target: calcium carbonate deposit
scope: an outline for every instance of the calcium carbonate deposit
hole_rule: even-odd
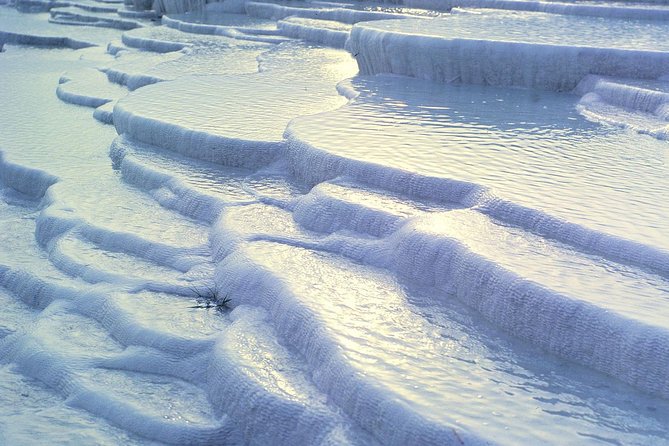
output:
[[[640,2],[511,0],[298,1],[92,0],[0,0],[0,445],[491,445],[669,445],[669,43],[669,0]]]

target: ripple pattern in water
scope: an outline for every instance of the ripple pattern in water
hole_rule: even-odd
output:
[[[388,76],[355,78],[351,85],[360,95],[352,103],[333,112],[298,119],[289,127],[295,138],[331,153],[348,158],[426,175],[467,181],[491,187],[494,193],[502,197],[602,231],[668,249],[666,217],[669,213],[664,197],[667,186],[666,143],[642,135],[592,124],[578,115],[575,107],[577,98],[565,94],[470,86],[448,86]]]
[[[668,25],[663,22],[636,20],[623,20],[594,17],[565,16],[557,14],[550,14],[526,12],[477,10],[476,12],[469,12],[442,17],[431,20],[416,20],[386,21],[367,24],[370,28],[417,35],[440,36],[450,39],[470,39],[572,46],[586,46],[640,50],[667,51],[669,46],[661,36],[667,32]]]

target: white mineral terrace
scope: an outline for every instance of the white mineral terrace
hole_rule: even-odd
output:
[[[98,0],[5,0],[0,14],[0,445],[485,445],[669,445],[669,43],[668,3],[513,0],[410,0],[391,2],[157,0],[153,3]]]

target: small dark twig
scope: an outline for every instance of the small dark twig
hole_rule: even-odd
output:
[[[224,311],[229,309],[228,304],[232,301],[228,294],[221,297],[218,289],[216,286],[212,287],[208,285],[204,285],[204,290],[194,286],[190,288],[196,296],[197,305],[192,306],[189,308],[207,309],[214,308],[220,311]]]

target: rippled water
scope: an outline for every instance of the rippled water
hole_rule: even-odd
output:
[[[169,18],[191,23],[214,25],[237,27],[251,27],[255,29],[275,29],[276,25],[274,21],[249,17],[246,15],[240,14],[218,13],[211,11],[193,11],[181,14],[169,14]]]
[[[669,281],[662,278],[611,262],[605,262],[595,256],[589,256],[536,236],[529,235],[516,228],[496,224],[480,214],[466,210],[433,215],[418,226],[418,230],[445,237],[452,237],[460,240],[475,252],[524,277],[545,285],[554,290],[597,305],[646,323],[664,325],[669,324]]]
[[[639,50],[648,50],[667,51],[669,45],[663,37],[669,29],[669,25],[662,22],[634,20],[610,19],[595,17],[583,17],[541,13],[476,10],[438,18],[429,21],[415,20],[407,20],[366,24],[372,28],[424,35],[437,35],[452,39],[478,39],[571,46],[610,47]]]
[[[644,407],[615,396],[615,392],[584,371],[548,357],[537,360],[538,352],[508,341],[504,336],[492,330],[473,313],[447,296],[446,308],[433,305],[439,294],[434,290],[418,290],[403,286],[376,270],[348,264],[338,258],[288,246],[258,243],[249,248],[249,257],[277,273],[291,291],[284,298],[294,294],[296,301],[312,311],[347,362],[366,379],[371,379],[407,401],[428,419],[450,420],[503,443],[548,442],[555,444],[573,444],[596,436],[613,441],[624,438],[632,443],[653,437],[653,442],[663,443],[667,434],[663,419],[656,419]],[[629,418],[644,412],[650,415],[628,424]],[[540,429],[523,430],[528,423]],[[649,404],[666,405],[659,400]]]
[[[65,26],[54,24],[48,22],[49,13],[23,14],[14,9],[0,5],[0,20],[2,20],[2,30],[14,33],[43,36],[66,36],[78,40],[94,43],[100,45],[105,45],[110,41],[116,38],[120,35],[119,31],[113,29],[103,28],[96,28],[73,26]]]
[[[354,102],[336,111],[298,119],[290,126],[297,138],[334,154],[427,175],[469,181],[491,187],[497,195],[603,231],[657,246],[669,247],[667,216],[669,204],[664,198],[669,187],[666,143],[649,137],[591,123],[579,116],[575,107],[577,96],[514,89],[468,86],[447,86],[397,77],[355,78],[351,85],[360,95]]]
[[[139,120],[150,118],[152,122],[165,123],[213,135],[239,140],[281,142],[283,132],[289,120],[294,117],[319,111],[336,108],[344,104],[345,99],[338,95],[334,86],[337,81],[355,72],[355,63],[349,55],[339,51],[290,43],[263,54],[259,59],[261,72],[240,76],[207,76],[184,77],[175,81],[156,84],[139,90],[120,101],[118,107],[129,114],[129,120]],[[180,104],[197,103],[198,107],[191,107],[186,115]],[[236,51],[228,55],[235,59]],[[154,124],[158,132],[160,124]],[[251,55],[257,51],[251,48]]]

